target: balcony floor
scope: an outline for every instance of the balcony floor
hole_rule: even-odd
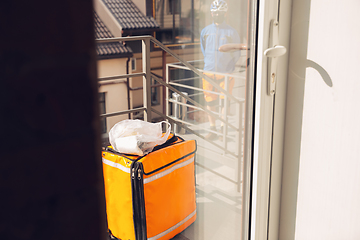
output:
[[[197,219],[194,223],[181,233],[172,239],[179,240],[187,239],[196,240],[201,240],[224,239],[231,240],[239,239],[240,235],[241,217],[241,192],[238,191],[238,186],[241,190],[241,186],[236,183],[239,170],[238,165],[238,159],[228,154],[224,154],[221,149],[193,134],[177,134],[186,139],[196,139],[198,147],[195,162],[196,160],[196,184],[197,206]],[[233,152],[237,152],[237,147],[234,141],[229,140],[228,145],[228,149]],[[209,123],[198,124],[205,128],[209,127]],[[235,137],[235,132],[229,131],[229,135]],[[219,140],[213,142],[220,145],[224,144]],[[235,116],[229,121],[231,122],[236,121]]]

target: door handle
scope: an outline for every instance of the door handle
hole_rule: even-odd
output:
[[[286,48],[283,46],[279,45],[279,30],[278,23],[276,20],[272,20],[271,23],[270,27],[270,31],[269,48],[264,51],[264,55],[268,58],[268,67],[267,65],[268,75],[267,77],[268,81],[267,92],[270,96],[275,94],[276,87],[277,69],[278,58],[286,53]]]

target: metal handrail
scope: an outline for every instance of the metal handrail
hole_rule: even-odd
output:
[[[134,73],[130,74],[127,74],[114,76],[106,77],[102,77],[98,78],[99,81],[103,81],[112,80],[125,78],[136,77],[140,77],[144,76],[144,73]]]
[[[218,90],[226,95],[231,99],[235,101],[238,100],[233,96],[229,93],[229,92],[217,85],[215,81],[211,78],[202,73],[202,72],[194,67],[186,61],[185,61],[180,57],[163,44],[152,36],[140,36],[138,37],[118,37],[114,38],[98,39],[95,41],[98,43],[123,42],[121,41],[135,41],[148,39],[152,42],[159,46],[161,49],[165,51],[173,57],[183,64],[189,69],[210,83]]]
[[[127,110],[115,112],[111,113],[103,114],[100,115],[101,118],[108,117],[110,117],[120,115],[131,113],[135,112],[144,111],[147,109],[143,107],[139,107],[141,108],[138,108]]]
[[[207,140],[203,136],[190,128],[189,128],[185,125],[189,123],[185,123],[182,121],[166,115],[154,109],[153,110],[153,111],[164,118],[176,123],[177,124],[189,131],[191,133],[205,140]],[[233,157],[237,158],[239,156],[228,150],[222,146],[216,143],[212,142],[211,142],[212,144],[222,150],[226,153],[233,156]]]
[[[242,102],[227,91],[227,90],[222,88],[211,78],[202,73],[203,70],[199,70],[194,67],[186,61],[182,60],[178,55],[174,53],[167,47],[160,42],[152,36],[133,36],[131,37],[121,37],[101,39],[97,39],[96,42],[99,43],[122,42],[123,41],[136,41],[148,39],[157,45],[162,49],[179,61],[181,64],[185,65],[185,69],[193,71],[201,77],[205,79],[210,83],[217,89],[232,100],[238,103]],[[177,93],[182,97],[218,120],[229,126],[234,129],[239,130],[239,129],[220,117],[216,114],[206,108],[189,97],[159,78],[159,77],[151,73],[151,77],[158,81],[162,85]],[[147,73],[143,72],[142,73],[128,74],[111,77],[106,78],[102,78],[103,80],[107,80],[119,78],[125,78],[133,76],[145,76]],[[120,111],[115,113],[103,114],[102,113],[101,117],[109,116],[109,114],[113,114],[110,116],[125,114],[129,113],[129,111],[134,112],[128,109],[127,111]],[[148,108],[142,108],[143,111],[148,111]],[[148,113],[155,110],[151,109]],[[179,64],[177,67],[181,67]]]
[[[209,114],[210,115],[221,121],[226,124],[226,121],[215,114],[211,111],[206,108],[205,109],[202,105],[190,98],[182,92],[178,90],[154,75],[151,76],[157,81],[171,90],[177,93],[182,97],[196,106],[202,108],[202,110]],[[227,123],[229,126],[235,129],[237,129],[236,127],[228,123]]]
[[[181,84],[172,82],[168,84],[172,85],[185,88],[196,90],[201,92],[205,92],[214,94],[219,95],[224,95],[221,93],[209,90],[207,90],[195,87],[189,86],[185,84]],[[237,101],[235,102],[239,103],[245,99],[241,98],[237,98]]]
[[[134,109],[104,114],[99,116],[103,118],[137,112],[143,111],[145,121],[151,121],[151,111],[174,123],[185,129],[191,133],[201,138],[207,140],[202,135],[188,127],[189,123],[173,117],[169,116],[169,108],[167,107],[166,115],[158,111],[151,106],[150,90],[151,86],[151,77],[159,83],[176,93],[195,106],[187,105],[200,109],[210,115],[224,123],[225,125],[235,129],[239,134],[237,135],[241,136],[242,132],[241,124],[242,120],[239,119],[240,123],[239,127],[235,127],[227,121],[192,99],[172,86],[170,84],[177,85],[169,82],[167,78],[165,81],[158,76],[151,73],[150,68],[150,43],[152,42],[160,47],[161,49],[169,54],[180,62],[176,67],[189,70],[197,74],[199,77],[204,79],[214,86],[221,94],[225,95],[225,100],[229,99],[239,104],[240,112],[241,112],[243,100],[235,97],[226,90],[227,86],[224,89],[217,84],[213,79],[203,73],[203,70],[197,69],[188,62],[183,60],[176,54],[152,36],[138,36],[134,37],[122,37],[102,39],[97,39],[96,43],[105,43],[127,41],[137,41],[141,40],[143,48],[142,52],[143,72],[102,78],[99,78],[99,81],[107,81],[121,78],[138,77],[143,77],[143,93],[144,97],[143,102],[143,107]],[[223,152],[237,158],[239,163],[238,168],[238,190],[240,190],[240,185],[241,181],[240,176],[240,164],[242,156],[241,151],[237,154],[228,150],[225,140],[224,147],[214,142],[210,142],[215,146],[223,150]],[[169,101],[169,90],[166,93],[166,100]],[[242,137],[239,138],[239,143],[241,146]],[[226,135],[227,130],[224,130],[223,135]],[[227,115],[226,108],[224,115]],[[230,74],[222,74],[226,76]],[[227,81],[225,81],[225,85],[227,85]]]
[[[167,52],[176,59],[187,67],[192,71],[198,75],[203,78],[210,83],[218,90],[226,95],[232,100],[237,101],[237,99],[231,94],[226,90],[217,85],[215,81],[211,78],[202,73],[202,72],[194,67],[186,61],[182,60],[178,55],[174,53],[168,48],[156,39],[152,37],[151,40],[152,41],[165,51]]]

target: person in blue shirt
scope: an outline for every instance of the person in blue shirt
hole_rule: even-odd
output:
[[[223,0],[216,0],[211,3],[210,9],[213,23],[205,27],[201,32],[200,39],[201,49],[204,56],[204,70],[213,72],[215,73],[203,73],[211,78],[224,89],[225,85],[224,81],[226,77],[220,73],[231,73],[235,70],[235,65],[241,54],[239,50],[246,49],[245,45],[240,44],[240,38],[236,30],[227,24],[225,20],[228,8],[227,3]],[[214,111],[217,104],[219,104],[219,99],[218,95],[207,91],[219,92],[214,86],[204,79],[202,79],[203,84],[204,94],[207,110]],[[235,51],[222,51],[221,47],[232,45],[241,46]],[[216,131],[215,118],[208,114],[210,125],[210,130]],[[214,140],[217,138],[217,134],[210,132],[205,138],[208,140]],[[229,80],[229,93],[231,93],[234,85],[234,78],[230,77]],[[219,97],[223,99],[224,95]],[[221,122],[221,127],[224,125]]]

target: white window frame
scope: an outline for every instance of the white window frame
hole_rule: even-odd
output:
[[[288,53],[279,59],[277,74],[276,93],[274,98],[267,94],[267,59],[263,53],[268,48],[269,38],[269,29],[271,20],[276,18],[279,22],[279,43],[289,49],[290,24],[291,8],[291,0],[265,0],[259,2],[258,30],[256,78],[256,91],[254,129],[253,170],[252,174],[251,207],[250,240],[277,240],[279,236],[278,230],[279,228],[280,204],[283,151],[283,147],[285,119],[285,105],[288,65]]]

